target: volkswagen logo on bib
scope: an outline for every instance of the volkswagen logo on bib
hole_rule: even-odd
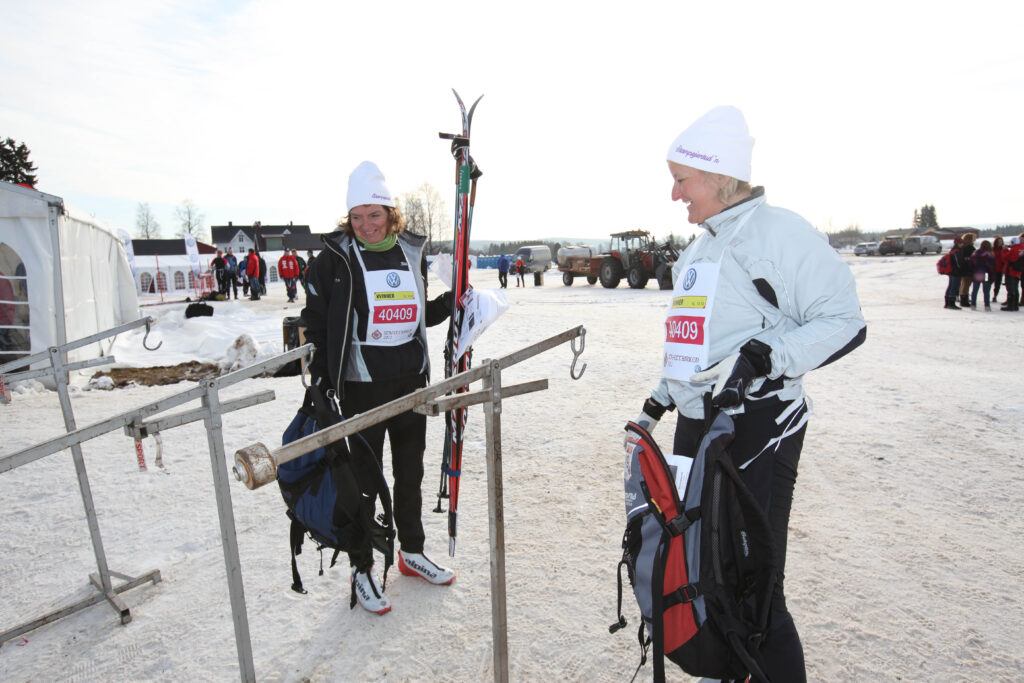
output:
[[[697,276],[695,268],[689,268],[686,273],[683,286],[686,291],[692,288],[696,281]]]
[[[386,278],[386,282],[389,286],[393,288],[397,288],[400,284],[400,278],[397,273],[392,271],[387,274]]]

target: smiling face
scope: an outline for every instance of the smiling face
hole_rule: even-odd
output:
[[[381,242],[388,236],[388,213],[385,206],[373,204],[355,206],[350,210],[348,216],[353,230],[357,237],[367,243],[374,244]]]
[[[686,203],[688,210],[688,222],[694,224],[699,224],[723,210],[727,207],[718,197],[719,186],[713,176],[694,168],[669,161],[668,166],[673,179],[672,192],[672,200]]]

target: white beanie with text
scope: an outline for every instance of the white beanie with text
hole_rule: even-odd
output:
[[[750,136],[744,116],[740,110],[731,106],[720,106],[712,109],[699,118],[678,136],[668,150],[667,160],[704,171],[721,174],[749,183],[751,175],[751,160],[754,138]]]
[[[347,208],[350,212],[352,208],[362,205],[373,204],[394,207],[395,203],[385,183],[385,177],[378,167],[373,162],[363,161],[349,176],[347,199]]]

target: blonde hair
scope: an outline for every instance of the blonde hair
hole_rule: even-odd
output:
[[[714,182],[718,185],[718,191],[717,196],[720,201],[727,206],[733,203],[733,199],[739,195],[746,196],[751,193],[752,187],[749,182],[740,180],[730,176],[710,172],[702,171],[712,178]]]
[[[397,235],[402,233],[406,227],[406,222],[401,210],[397,207],[392,207],[381,205],[388,212],[388,235]],[[350,236],[354,234],[349,215],[347,215],[338,222],[337,227],[343,230]]]
[[[963,234],[961,238],[962,241],[969,244],[973,244],[976,238],[975,234],[969,232]]]

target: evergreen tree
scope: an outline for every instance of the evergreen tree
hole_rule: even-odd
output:
[[[37,177],[34,173],[37,169],[29,159],[30,151],[24,143],[16,143],[14,139],[8,137],[0,142],[0,180],[12,183],[22,183],[34,187],[37,182]]]
[[[914,228],[939,228],[936,210],[934,205],[924,205],[919,209],[915,209],[913,225]]]

